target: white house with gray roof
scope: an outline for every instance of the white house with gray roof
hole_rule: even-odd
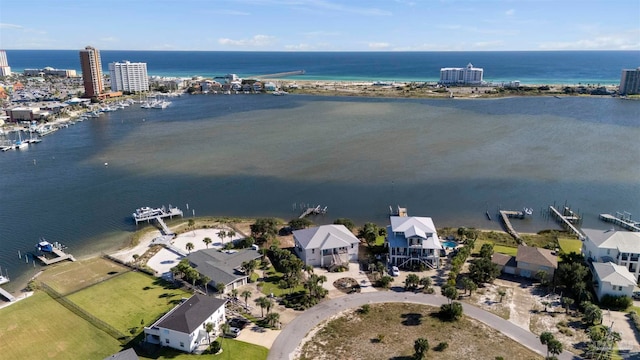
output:
[[[593,263],[594,275],[595,284],[594,285],[598,300],[601,300],[604,295],[621,296],[627,296],[631,299],[636,283],[636,277],[624,266],[617,265],[611,262],[607,262],[605,263]]]
[[[215,288],[217,283],[221,283],[225,285],[225,293],[234,289],[247,284],[250,274],[246,274],[242,269],[242,263],[261,258],[261,254],[257,250],[253,249],[233,250],[203,249],[192,253],[187,256],[191,266],[201,274],[206,276],[211,279],[208,285]]]
[[[430,217],[422,217],[390,216],[390,226],[387,227],[387,237],[386,241],[389,251],[388,255],[389,259],[389,264],[401,267],[406,267],[419,264],[421,263],[430,268],[440,268],[440,251],[443,249],[433,221]]]
[[[145,339],[146,342],[176,349],[187,352],[192,352],[198,348],[198,346],[208,340],[206,329],[206,323],[212,323],[214,329],[218,329],[220,325],[226,321],[225,306],[227,300],[220,299],[199,294],[195,294],[187,299],[163,316],[149,327],[144,327]]]
[[[325,267],[330,267],[336,265],[348,265],[349,262],[356,262],[358,258],[358,251],[359,241],[356,236],[343,225],[322,225],[322,226],[293,231],[294,240],[296,253],[306,265]]]
[[[636,282],[640,282],[640,233],[636,232],[607,230],[583,229],[583,231],[586,236],[582,246],[582,252],[585,257],[593,262],[611,262],[624,267],[635,277]]]

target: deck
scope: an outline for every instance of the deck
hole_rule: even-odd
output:
[[[629,218],[628,219],[614,216],[610,214],[600,214],[599,217],[602,220],[606,222],[612,223],[625,229],[631,231],[636,232],[640,232],[640,223],[634,221]]]
[[[54,247],[52,251],[52,253],[56,255],[56,257],[49,259],[42,255],[37,255],[36,258],[37,258],[45,265],[51,265],[65,260],[76,261],[73,255],[65,253],[65,252]]]
[[[580,217],[578,216],[572,211],[565,206],[565,211],[566,215],[555,208],[554,206],[550,205],[549,208],[550,214],[556,219],[568,230],[577,236],[580,240],[584,240],[585,237],[580,230],[579,230],[574,226],[573,222],[577,222],[580,221]]]
[[[0,295],[5,298],[11,302],[13,302],[17,299],[15,297],[5,290],[1,288],[0,289]]]

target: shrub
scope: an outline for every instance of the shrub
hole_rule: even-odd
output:
[[[448,343],[446,342],[440,342],[434,349],[435,351],[439,351],[439,352],[443,351],[448,348]]]
[[[463,311],[462,304],[458,302],[453,302],[450,304],[442,304],[439,313],[441,320],[446,321],[455,321],[460,319],[463,315]]]
[[[617,311],[623,311],[630,307],[633,303],[633,300],[629,297],[625,295],[621,296],[616,296],[605,294],[601,301],[601,308],[606,308]]]
[[[362,314],[368,314],[370,311],[370,305],[368,304],[363,304],[359,310],[359,312]]]
[[[212,342],[209,348],[210,353],[215,354],[217,354],[221,349],[220,341],[216,340]]]

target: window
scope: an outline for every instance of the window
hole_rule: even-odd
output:
[[[167,337],[167,339],[165,339],[165,341],[168,345],[170,342],[170,341]]]
[[[184,349],[184,343],[182,342],[180,342],[180,347],[183,347]]]
[[[312,249],[312,254],[315,254],[315,249]]]

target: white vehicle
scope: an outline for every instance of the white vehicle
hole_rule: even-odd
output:
[[[399,276],[400,273],[398,267],[396,266],[392,266],[390,271],[391,275],[395,277],[398,276]]]

